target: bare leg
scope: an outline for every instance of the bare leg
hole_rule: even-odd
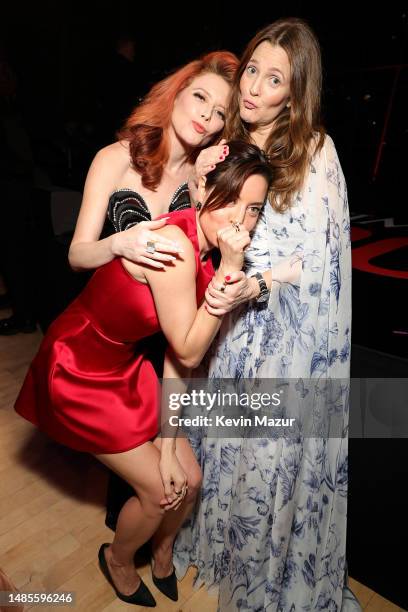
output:
[[[202,478],[201,471],[187,438],[177,438],[176,453],[180,463],[187,475],[188,491],[181,505],[176,511],[170,510],[167,511],[152,539],[152,549],[154,564],[154,575],[159,578],[165,577],[171,574],[173,570],[172,554],[174,541],[180,528],[193,509],[198,491],[200,490]],[[160,437],[153,442],[160,448]]]
[[[164,512],[159,503],[163,496],[163,487],[158,466],[160,455],[158,448],[150,441],[125,453],[95,455],[95,457],[114,471],[131,485],[137,493],[137,497],[131,497],[124,505],[119,515],[114,540],[110,547],[105,548],[105,557],[114,582],[119,591],[126,595],[132,594],[139,587],[140,579],[135,568],[133,558],[137,549],[150,538],[158,528],[163,518]]]

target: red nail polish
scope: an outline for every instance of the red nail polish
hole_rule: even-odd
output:
[[[230,275],[226,276],[225,275],[225,280],[228,281],[232,278],[231,277]]]

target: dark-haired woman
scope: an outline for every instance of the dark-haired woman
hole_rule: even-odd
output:
[[[130,603],[155,606],[154,599],[138,575],[134,563],[135,551],[158,530],[163,520],[164,508],[177,507],[178,514],[171,524],[175,534],[194,498],[183,503],[187,490],[186,440],[167,438],[155,443],[158,432],[158,379],[144,349],[146,339],[162,330],[169,344],[169,356],[175,377],[199,364],[219,328],[220,318],[207,312],[203,299],[205,290],[211,278],[223,286],[225,276],[241,271],[244,250],[250,243],[249,232],[253,230],[264,203],[271,179],[271,171],[265,157],[257,147],[234,140],[229,146],[230,156],[208,175],[206,187],[202,186],[199,211],[191,208],[170,213],[167,225],[161,231],[167,239],[178,241],[182,251],[163,271],[117,258],[98,268],[81,294],[51,325],[30,368],[15,406],[16,411],[57,441],[79,451],[91,453],[130,484],[137,494],[126,502],[120,513],[113,543],[100,546],[99,559],[102,570],[120,598]],[[222,258],[215,274],[209,254],[216,247],[220,247]],[[155,576],[154,584],[163,586],[159,579]],[[191,450],[187,461],[195,461]]]
[[[187,181],[197,155],[202,148],[217,142],[221,137],[224,127],[231,86],[238,61],[234,54],[224,51],[216,51],[189,63],[155,85],[140,105],[136,107],[118,136],[118,141],[98,152],[88,172],[81,209],[69,253],[70,265],[76,269],[96,268],[118,257],[166,271],[166,264],[178,254],[179,245],[156,231],[166,225],[166,213],[191,207]],[[171,552],[173,527],[168,530],[164,521],[162,527],[152,541],[152,552],[157,578],[167,578],[173,569]],[[123,480],[111,472],[108,487],[106,524],[114,530],[121,507],[135,493]],[[150,341],[146,348],[158,374],[167,377],[174,376],[172,365],[164,356],[165,344],[160,334]],[[189,461],[191,450],[188,445],[184,445],[190,499],[200,484],[200,474],[193,461]],[[219,145],[214,147],[218,154],[218,161],[226,155],[227,147]],[[100,239],[101,232],[110,236]],[[154,248],[147,246],[154,241]]]

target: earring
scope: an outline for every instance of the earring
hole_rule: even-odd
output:
[[[286,108],[290,108],[291,104],[289,101],[286,106]]]
[[[202,207],[202,203],[197,201],[195,204],[195,209],[198,211],[200,211]]]

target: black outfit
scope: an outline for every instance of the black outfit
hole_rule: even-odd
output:
[[[104,227],[103,235],[106,236],[113,233],[126,230],[140,222],[152,220],[150,211],[145,200],[141,195],[130,189],[119,189],[110,196],[107,214],[107,221]],[[114,473],[110,472],[107,495],[107,511],[105,523],[110,529],[115,530],[118,516],[125,502],[136,494],[130,485]],[[164,335],[160,333],[149,339],[150,358],[155,368],[158,377],[162,377],[164,356],[167,343]],[[169,205],[169,212],[190,208],[189,192],[187,183],[182,183],[174,194]]]

